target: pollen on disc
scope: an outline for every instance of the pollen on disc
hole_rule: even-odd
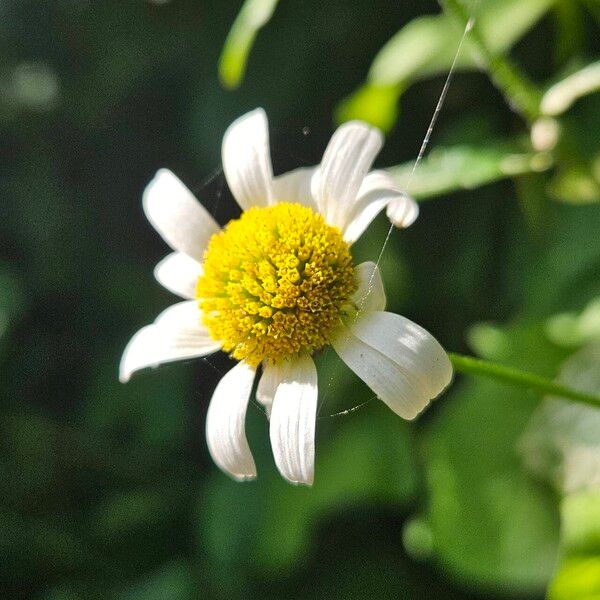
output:
[[[283,202],[269,207],[255,207],[245,211],[239,219],[230,222],[223,231],[212,237],[205,255],[204,272],[197,284],[197,296],[205,324],[213,338],[222,342],[224,350],[239,360],[244,360],[255,366],[265,359],[274,363],[302,352],[311,353],[327,344],[329,335],[339,322],[340,316],[355,290],[354,269],[349,247],[338,228],[328,225],[321,215],[302,205]]]

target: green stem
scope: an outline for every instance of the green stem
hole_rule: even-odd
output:
[[[473,357],[452,353],[448,354],[456,372],[474,375],[479,375],[501,381],[514,386],[532,390],[539,393],[557,396],[600,408],[600,397],[583,393],[540,376],[534,374]]]
[[[501,90],[510,106],[519,113],[531,124],[540,116],[540,106],[541,94],[537,88],[519,68],[506,57],[490,49],[480,31],[476,20],[472,20],[466,9],[459,0],[439,0],[445,12],[452,16],[465,28],[470,22],[470,41],[497,87]]]

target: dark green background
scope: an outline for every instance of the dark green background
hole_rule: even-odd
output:
[[[229,363],[222,355],[141,374],[124,386],[117,382],[118,359],[129,337],[175,300],[152,279],[152,267],[168,250],[142,215],[141,192],[159,167],[172,168],[222,224],[238,213],[220,170],[220,142],[227,124],[246,111],[262,105],[269,115],[275,172],[318,161],[333,128],[335,106],[363,81],[375,53],[402,26],[416,16],[440,11],[434,2],[283,1],[255,44],[242,87],[233,92],[222,89],[216,74],[219,54],[240,2],[175,0],[169,3],[81,1],[34,2],[24,0],[0,4],[0,448],[0,578],[6,598],[144,600],[202,598],[541,598],[556,561],[559,527],[556,494],[525,472],[515,445],[539,398],[486,381],[461,379],[415,423],[406,424],[383,406],[327,352],[321,360],[316,480],[312,490],[289,487],[274,471],[264,415],[252,404],[247,429],[260,475],[254,483],[231,482],[210,462],[204,440],[204,418],[212,390]],[[427,201],[415,226],[393,234],[381,264],[391,307],[428,328],[449,350],[474,352],[551,377],[571,351],[548,339],[544,324],[556,313],[580,310],[600,292],[600,213],[597,205],[579,206],[554,202],[544,191],[550,175],[531,175]],[[483,72],[456,75],[431,143],[432,147],[522,134],[527,130]],[[539,83],[550,79],[571,60],[597,55],[598,26],[584,7],[575,8],[570,50],[556,49],[566,23],[551,12],[513,49],[513,57]],[[401,116],[376,164],[386,166],[415,159],[444,81],[441,76],[418,83],[404,93]],[[578,148],[590,158],[597,151],[598,96],[578,101],[567,116]],[[382,216],[354,249],[357,260],[376,259],[388,227]],[[15,73],[24,68],[43,87],[30,93],[14,93]],[[328,416],[367,401],[365,406],[347,416]],[[471,328],[483,321],[495,326]]]

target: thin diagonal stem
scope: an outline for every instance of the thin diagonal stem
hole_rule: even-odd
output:
[[[450,353],[449,357],[456,372],[473,375],[478,375],[506,383],[513,386],[529,389],[541,394],[556,396],[600,408],[600,397],[578,391],[564,385],[534,374],[488,361],[460,354]]]

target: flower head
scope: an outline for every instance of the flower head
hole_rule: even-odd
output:
[[[317,399],[317,372],[311,354],[330,344],[342,359],[397,414],[411,420],[450,383],[453,368],[440,344],[426,331],[402,316],[385,312],[385,294],[376,264],[368,262],[354,266],[350,248],[383,207],[395,226],[408,227],[418,215],[418,206],[398,188],[386,171],[368,171],[383,142],[381,132],[361,122],[344,123],[334,134],[319,166],[295,170],[275,178],[272,173],[266,114],[259,108],[235,121],[225,133],[222,150],[224,171],[230,189],[244,213],[222,229],[171,171],[160,170],[144,192],[144,210],[151,223],[174,250],[155,269],[156,280],[185,300],[166,309],[156,320],[133,336],[122,357],[119,377],[126,382],[134,371],[171,361],[204,356],[223,349],[239,362],[218,383],[210,403],[206,423],[207,441],[212,457],[220,468],[238,480],[254,478],[257,472],[245,434],[245,416],[257,370],[261,370],[256,395],[270,417],[270,437],[276,463],[283,477],[294,483],[312,484],[314,473],[314,445]]]
[[[222,342],[222,349],[236,358],[257,367],[264,359],[274,364],[302,353],[310,354],[326,345],[339,320],[341,312],[355,290],[354,271],[349,247],[338,229],[327,224],[321,215],[299,204],[281,202],[269,207],[247,209],[240,219],[230,222],[224,230],[211,238],[205,257],[204,272],[199,278],[196,290],[203,321],[213,338]]]

